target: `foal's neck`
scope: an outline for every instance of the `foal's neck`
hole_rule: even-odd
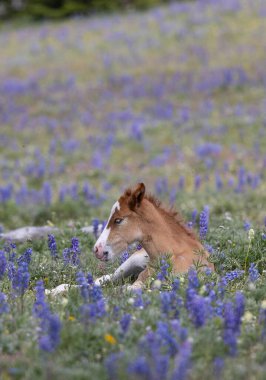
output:
[[[167,254],[167,253],[176,255],[191,254],[197,250],[202,249],[200,242],[196,240],[192,233],[190,234],[188,230],[171,215],[169,214],[163,209],[158,208],[149,202],[149,205],[146,205],[146,211],[148,211],[147,215],[149,215],[148,221],[145,225],[144,232],[145,230],[144,238],[142,244],[144,248],[149,254],[151,258],[155,258],[160,254]]]

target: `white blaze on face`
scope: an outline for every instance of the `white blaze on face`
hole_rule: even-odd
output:
[[[113,206],[111,210],[111,212],[105,227],[103,231],[99,237],[95,245],[95,247],[100,247],[104,248],[106,245],[111,229],[112,228],[107,228],[108,224],[116,210],[120,210],[120,205],[118,200]]]

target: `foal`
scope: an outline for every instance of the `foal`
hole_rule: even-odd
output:
[[[94,247],[94,253],[97,258],[102,261],[111,261],[127,250],[129,246],[134,247],[141,246],[142,248],[134,252],[113,274],[103,276],[95,281],[96,285],[100,285],[110,281],[114,281],[134,275],[138,275],[137,279],[130,288],[135,289],[141,288],[148,277],[151,273],[149,262],[154,262],[157,258],[166,253],[171,255],[174,271],[178,273],[186,272],[195,262],[200,260],[201,265],[206,266],[213,269],[213,265],[207,261],[208,254],[204,249],[202,245],[197,239],[195,235],[182,221],[176,212],[170,211],[162,207],[159,201],[152,196],[145,194],[145,184],[139,183],[134,190],[128,189],[124,193],[113,206],[107,223],[103,231],[99,237]],[[55,295],[68,290],[71,285],[63,284],[52,290],[46,292]]]
[[[153,262],[162,255],[167,253],[171,255],[174,271],[178,273],[187,271],[195,262],[200,260],[202,265],[213,269],[213,265],[207,261],[208,254],[204,249],[202,245],[197,239],[195,235],[182,221],[176,212],[170,211],[162,207],[159,201],[152,196],[145,194],[145,184],[139,183],[134,190],[128,189],[124,193],[113,206],[107,223],[105,228],[99,237],[94,247],[94,254],[99,260],[106,261],[112,260],[123,252],[132,244],[140,244],[142,248],[131,255],[129,259],[118,268],[113,275],[104,276],[95,281],[100,284],[110,280],[115,281],[122,277],[126,277],[132,274],[140,274],[131,288],[138,288],[142,287],[145,281],[150,274],[151,270],[149,266],[149,261]]]

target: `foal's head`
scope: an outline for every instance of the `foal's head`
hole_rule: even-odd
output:
[[[94,252],[96,257],[101,260],[104,261],[112,260],[126,250],[129,245],[137,241],[141,241],[143,237],[143,233],[141,229],[142,216],[141,209],[145,192],[145,185],[140,182],[134,190],[126,190],[125,192],[112,207],[110,215],[106,225],[103,231],[99,237],[94,247]]]

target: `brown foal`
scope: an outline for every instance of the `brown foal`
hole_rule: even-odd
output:
[[[200,261],[201,265],[213,269],[213,265],[207,261],[208,255],[192,230],[185,225],[177,212],[165,209],[155,197],[145,194],[145,184],[139,183],[134,190],[128,189],[124,193],[113,206],[107,223],[105,228],[99,237],[94,247],[94,254],[100,260],[105,261],[112,260],[123,252],[127,250],[128,246],[135,243],[141,244],[142,249],[133,254],[131,270],[134,272],[133,268],[136,263],[140,271],[137,281],[133,284],[133,288],[141,287],[151,272],[148,262],[152,262],[162,255],[170,253],[173,264],[173,269],[176,273],[187,272],[194,263]],[[119,273],[125,277],[130,274],[130,258],[129,263],[118,268]],[[102,279],[99,283],[103,282],[112,278],[110,275],[106,279]]]

